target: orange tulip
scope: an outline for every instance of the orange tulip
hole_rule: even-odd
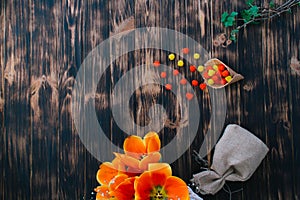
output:
[[[159,137],[157,133],[153,132],[150,132],[145,135],[143,139],[142,138],[138,136],[132,135],[125,139],[123,146],[125,153],[126,154],[114,153],[119,160],[126,166],[127,166],[127,171],[130,172],[141,173],[146,170],[148,169],[148,164],[150,163],[154,163],[158,162],[161,158],[161,154],[159,152],[161,145]]]
[[[131,177],[126,179],[122,182],[111,192],[110,191],[111,196],[113,196],[118,200],[133,200],[134,198],[135,191],[134,190],[134,182],[136,178],[135,177]]]
[[[174,176],[171,176],[172,172],[171,173],[171,168],[168,164],[164,163],[157,163],[155,164],[149,164],[149,171],[146,171],[139,176],[139,178],[136,178],[134,186],[135,190],[135,200],[150,200],[155,199],[182,200],[189,200],[189,194],[187,186],[185,182],[179,178]]]

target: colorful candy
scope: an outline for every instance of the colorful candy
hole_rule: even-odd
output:
[[[158,67],[160,66],[160,61],[157,61],[157,60],[153,62],[153,66]]]
[[[190,100],[192,99],[194,95],[193,94],[188,92],[187,94],[186,92],[186,97],[189,101]]]
[[[173,69],[173,75],[176,76],[180,73],[179,70],[175,69],[174,71]]]
[[[179,67],[183,67],[184,66],[184,62],[182,60],[178,60],[177,66],[178,64]]]
[[[171,90],[172,89],[172,85],[170,84],[166,84],[165,87],[167,90]]]
[[[196,80],[192,80],[192,82],[191,82],[193,86],[196,86],[194,87],[198,86],[199,82]]]
[[[196,59],[196,60],[200,58],[200,54],[198,53],[194,53],[194,57],[193,55],[194,59]]]
[[[174,60],[175,58],[175,54],[171,53],[173,54],[169,54],[168,58],[170,59],[168,60]]]
[[[202,72],[204,71],[204,67],[205,66],[202,65],[198,66],[197,71],[201,73]]]
[[[190,48],[183,48],[182,51],[183,54],[188,54],[190,50],[188,49]]]
[[[191,64],[190,68],[189,68],[191,72],[195,72],[197,70],[196,66],[192,65]]]
[[[203,90],[205,89],[207,85],[205,83],[201,83],[199,86],[200,89]]]
[[[160,76],[162,77],[160,78],[166,78],[167,77],[167,73],[165,72],[161,72]]]

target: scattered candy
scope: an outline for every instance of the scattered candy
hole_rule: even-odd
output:
[[[194,59],[196,59],[196,60],[200,58],[200,54],[198,53],[194,53],[194,57],[193,55]]]
[[[214,75],[215,73],[216,72],[212,69],[210,69],[209,71],[208,69],[208,74],[210,77]]]
[[[198,69],[193,65],[190,66],[190,71],[193,72],[194,72]]]
[[[184,66],[184,62],[181,60],[178,61],[178,66],[180,67]]]
[[[225,70],[221,73],[222,77],[226,77],[230,75],[229,71],[227,70]]]
[[[225,80],[228,82],[229,82],[233,79],[232,78],[230,75],[226,77],[225,76]]]
[[[161,72],[160,76],[162,77],[160,78],[166,78],[167,77],[167,73],[165,72]]]
[[[219,69],[217,65],[213,65],[213,69],[216,71],[220,70]]]
[[[172,85],[170,84],[166,84],[165,87],[167,90],[171,90],[172,89]]]
[[[205,89],[207,85],[205,83],[201,83],[199,86],[200,89],[203,90]]]
[[[197,84],[199,84],[197,80],[192,80],[192,82],[191,82],[194,87],[195,85],[195,87],[199,85]]]
[[[183,48],[182,50],[183,54],[188,54],[190,50],[188,49],[190,48]]]
[[[160,61],[154,61],[153,65],[156,67],[159,67],[160,65]]]
[[[204,66],[200,65],[199,67],[198,65],[197,71],[199,72],[203,72],[204,70]]]
[[[222,79],[220,82],[223,86],[224,85],[228,82],[223,78]]]
[[[173,69],[173,75],[176,76],[180,73],[179,70],[175,69],[174,71]]]
[[[174,60],[175,58],[175,54],[169,54],[168,58],[170,59],[168,60]]]
[[[190,100],[192,99],[194,95],[193,94],[188,92],[187,94],[186,92],[186,97],[189,101]]]
[[[185,85],[187,82],[188,81],[184,78],[183,77],[180,81],[180,84]]]
[[[212,79],[208,79],[207,83],[210,85],[213,85],[214,84],[214,80]]]
[[[219,83],[221,78],[222,77],[216,76],[218,75],[213,75],[211,79],[216,83]]]

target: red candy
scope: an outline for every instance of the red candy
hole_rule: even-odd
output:
[[[205,89],[207,85],[205,83],[201,83],[199,86],[200,89],[203,90]]]
[[[193,86],[198,86],[198,84],[199,84],[197,80],[192,80],[192,82],[191,82]]]
[[[226,77],[230,75],[229,71],[227,70],[225,70],[221,73],[222,77]]]
[[[174,71],[173,69],[173,75],[176,76],[179,74],[179,70],[175,69]]]
[[[218,70],[220,71],[224,71],[225,70],[225,66],[222,64],[218,64]]]
[[[182,50],[183,54],[188,54],[190,50],[188,49],[190,48],[183,48]]]
[[[160,74],[161,78],[166,78],[167,77],[167,73],[165,72],[161,72],[161,76]]]
[[[159,67],[160,65],[160,61],[154,61],[153,64],[155,67]]]
[[[195,72],[197,70],[196,66],[192,65],[191,64],[190,68],[189,68],[191,72]]]
[[[171,90],[172,89],[172,85],[170,84],[166,84],[165,87],[167,90]]]

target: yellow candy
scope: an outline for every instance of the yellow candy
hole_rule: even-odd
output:
[[[213,79],[208,79],[207,83],[210,85],[213,85],[214,83]]]
[[[180,67],[184,66],[184,62],[181,60],[178,61],[178,66]]]
[[[209,70],[208,73],[209,76],[213,76],[215,73],[215,71],[213,70]]]
[[[230,75],[226,77],[225,76],[225,80],[228,82],[229,82],[233,79],[232,78]]]
[[[195,53],[194,55],[194,59],[199,59],[200,58],[200,54],[199,53]]]
[[[173,54],[169,54],[168,58],[170,59],[168,60],[174,60],[175,59],[175,55]]]
[[[218,71],[218,66],[217,65],[213,65],[213,69],[217,71]]]
[[[200,65],[200,67],[199,65],[197,69],[198,71],[199,72],[203,72],[204,70],[204,66]]]

